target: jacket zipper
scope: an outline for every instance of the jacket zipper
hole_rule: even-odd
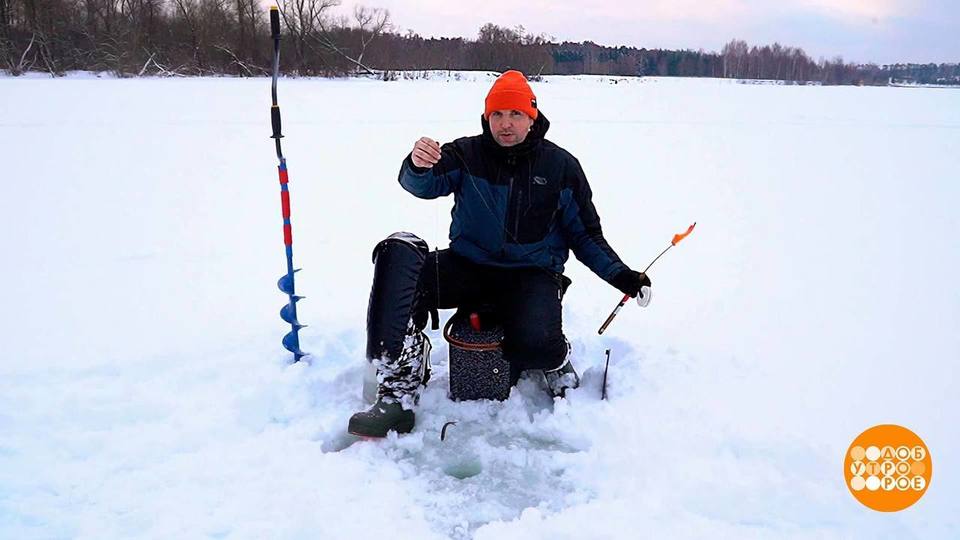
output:
[[[517,199],[515,202],[515,218],[514,241],[519,244],[519,227],[520,211],[522,199],[523,191],[521,186],[518,191]]]
[[[507,243],[509,232],[509,223],[505,222],[509,219],[509,205],[512,197],[514,176],[510,176],[508,182],[508,189],[507,206],[505,210],[505,221],[503,228],[503,246],[500,251],[505,255],[505,247]]]
[[[517,173],[516,160],[515,156],[507,159],[507,163],[510,168],[510,176],[508,182],[508,189],[507,206],[505,210],[505,222],[503,228],[503,238],[504,246],[500,252],[505,255],[505,246],[508,240],[507,236],[511,234],[509,228],[509,222],[510,210],[509,206],[513,196],[513,185]],[[518,188],[517,200],[514,201],[515,205],[514,214],[515,218],[514,229],[512,236],[513,241],[518,243],[520,210],[523,191],[522,186]]]

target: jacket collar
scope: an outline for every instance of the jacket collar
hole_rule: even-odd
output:
[[[546,133],[549,128],[550,123],[542,111],[538,111],[538,116],[535,120],[530,131],[524,141],[512,147],[503,147],[499,145],[493,137],[489,123],[485,117],[481,116],[481,122],[483,131],[482,138],[485,147],[493,151],[496,155],[504,157],[514,157],[528,154],[539,146],[544,139]]]

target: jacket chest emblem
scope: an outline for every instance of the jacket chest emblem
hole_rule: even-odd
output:
[[[547,185],[547,180],[545,177],[539,176],[535,176],[534,175],[533,180],[534,185]]]

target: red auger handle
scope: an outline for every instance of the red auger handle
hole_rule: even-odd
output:
[[[628,302],[630,298],[630,294],[625,294],[623,298],[614,309],[604,322],[598,331],[598,334],[602,335],[607,328],[612,322],[622,307]]]

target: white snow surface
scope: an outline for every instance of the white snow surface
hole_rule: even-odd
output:
[[[279,341],[287,329],[277,314],[285,299],[274,284],[285,270],[267,79],[0,79],[0,247],[3,253],[0,331],[0,538],[518,538],[960,538],[960,491],[957,376],[960,357],[960,186],[960,91],[928,89],[740,85],[711,80],[550,77],[532,85],[552,125],[548,137],[578,156],[591,182],[607,238],[628,264],[641,268],[693,220],[698,229],[653,268],[654,300],[646,310],[629,303],[603,337],[595,331],[621,295],[571,258],[563,318],[584,385],[553,401],[535,378],[524,379],[507,402],[453,403],[446,398],[446,344],[432,331],[434,378],[422,397],[414,433],[377,442],[355,441],[344,433],[348,417],[361,407],[365,315],[374,243],[397,230],[409,230],[444,248],[452,200],[423,201],[407,195],[396,181],[400,162],[420,135],[446,141],[476,132],[490,76],[465,76],[401,81],[282,79],[278,85],[291,182],[297,282],[307,361],[291,364]],[[900,513],[878,513],[861,506],[843,485],[843,454],[859,432],[880,423],[900,423],[922,436],[933,454],[933,480],[923,500]],[[606,348],[612,349],[608,401],[599,400]],[[444,443],[438,437],[443,423],[456,420]]]

